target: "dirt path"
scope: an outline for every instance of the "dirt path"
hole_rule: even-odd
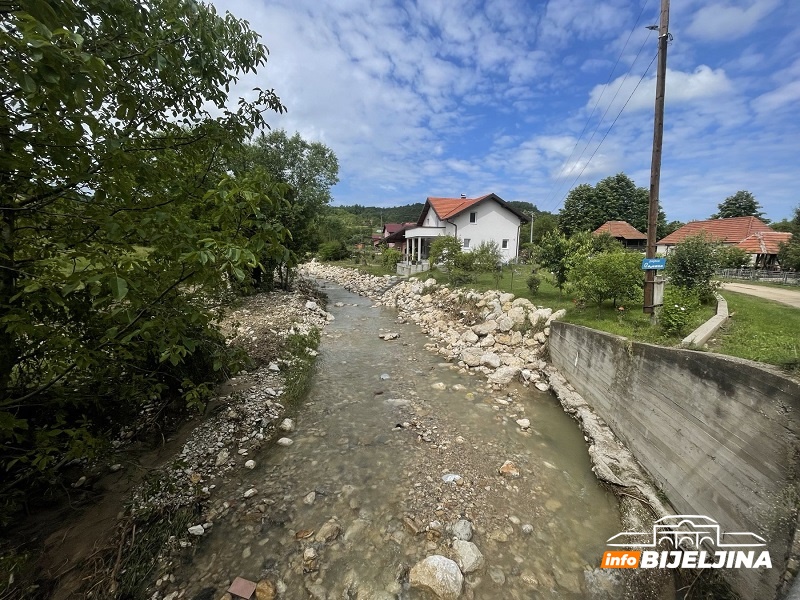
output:
[[[736,283],[725,283],[721,286],[723,290],[731,291],[759,297],[779,302],[796,308],[800,308],[800,291],[762,286]]]

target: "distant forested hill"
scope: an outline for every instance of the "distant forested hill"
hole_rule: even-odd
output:
[[[373,224],[390,223],[416,222],[424,206],[423,202],[395,207],[371,207],[359,205],[346,206],[338,207],[343,210],[360,218],[365,222],[372,222]]]
[[[372,222],[373,224],[388,223],[416,222],[424,206],[423,202],[395,207],[375,207],[356,205],[337,207],[360,218],[365,222]],[[529,202],[519,201],[512,201],[507,204],[527,215],[532,213],[536,216],[542,213],[535,205]]]

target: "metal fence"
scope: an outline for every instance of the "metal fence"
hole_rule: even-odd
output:
[[[717,277],[727,279],[738,279],[773,283],[800,286],[800,273],[788,271],[784,272],[771,271],[767,271],[759,269],[746,268],[744,269],[722,269],[717,271]]]

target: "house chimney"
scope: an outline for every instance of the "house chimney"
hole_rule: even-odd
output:
[[[460,199],[466,199],[466,194],[462,193],[460,197],[462,198]]]

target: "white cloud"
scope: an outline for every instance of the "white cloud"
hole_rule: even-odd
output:
[[[753,105],[756,111],[761,114],[768,114],[791,105],[794,112],[800,100],[800,80],[790,82],[760,96],[753,101]]]
[[[701,65],[690,73],[667,68],[665,102],[668,106],[714,101],[732,92],[734,87],[723,69],[713,69],[706,65]],[[641,110],[653,110],[654,104],[656,79],[654,75],[649,76],[637,87],[642,76],[632,76],[621,76],[607,85],[597,85],[592,89],[587,106],[589,112],[597,103],[600,114],[609,109],[609,118],[613,119],[627,100],[626,113]]]
[[[696,12],[692,21],[686,30],[689,34],[702,40],[710,40],[717,41],[738,39],[750,33],[758,25],[759,21],[775,9],[780,0],[748,0],[744,2],[720,2],[705,6]]]

